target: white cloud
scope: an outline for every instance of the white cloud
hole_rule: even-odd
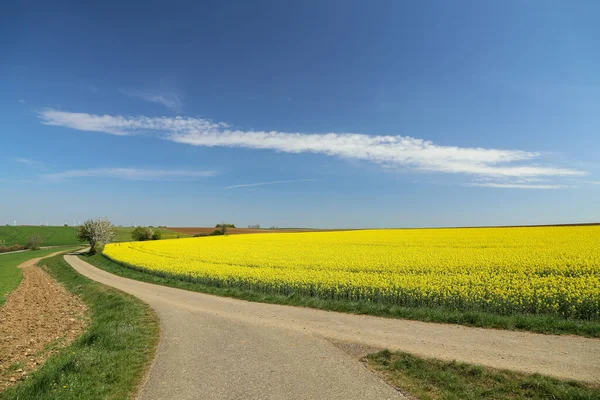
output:
[[[532,184],[510,183],[500,183],[489,182],[485,183],[474,183],[470,186],[485,187],[498,188],[521,189],[536,189],[540,190],[563,189],[572,188],[572,186],[565,185],[551,184]]]
[[[19,103],[26,103],[26,100],[22,99],[18,100]]]
[[[398,166],[421,171],[468,174],[483,177],[510,177],[579,176],[586,175],[586,172],[573,169],[522,163],[541,158],[539,153],[526,151],[448,146],[437,145],[430,141],[406,136],[374,135],[347,133],[336,133],[318,134],[232,130],[227,123],[216,123],[207,119],[178,117],[172,118],[131,117],[64,112],[48,109],[40,113],[43,124],[61,126],[81,130],[102,132],[117,135],[131,135],[150,133],[165,140],[197,146],[214,147],[234,147],[256,149],[266,149],[288,153],[315,153],[344,158],[369,161],[389,166]]]
[[[548,182],[550,180],[547,178],[531,177],[516,177],[518,178],[511,177],[505,178],[507,177],[479,177],[481,178],[476,178],[471,181],[474,183],[487,183],[492,182],[499,183],[522,184],[528,184],[544,182]]]
[[[60,180],[76,178],[88,178],[92,177],[111,178],[115,178],[127,180],[157,180],[180,179],[191,179],[218,175],[216,171],[177,170],[159,170],[149,169],[127,168],[99,168],[95,169],[69,170],[61,172],[43,175],[45,179],[52,180]]]
[[[225,189],[241,188],[250,187],[269,185],[273,185],[290,183],[309,182],[313,182],[316,180],[314,179],[299,179],[297,180],[286,180],[278,181],[264,182],[245,184],[234,185],[225,187]]]
[[[13,158],[13,161],[23,164],[29,165],[32,166],[40,166],[44,164],[40,161],[35,160],[27,158],[23,158],[17,157],[18,158]]]
[[[60,126],[85,131],[89,131],[102,132],[117,135],[131,135],[135,129],[141,129],[143,126],[143,122],[139,121],[139,118],[134,120],[123,117],[115,117],[108,115],[102,116],[84,113],[72,113],[59,111],[51,109],[47,109],[40,112],[43,124],[48,125]]]
[[[600,185],[600,181],[589,181],[588,183],[595,185]]]
[[[172,92],[162,92],[140,91],[136,91],[120,90],[120,92],[130,97],[133,97],[141,99],[145,101],[160,104],[172,110],[177,113],[181,113],[183,106],[183,102],[180,95],[176,93]]]

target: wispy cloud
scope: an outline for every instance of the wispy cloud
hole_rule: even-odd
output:
[[[19,99],[18,102],[21,103],[26,103],[26,100],[22,99]]]
[[[151,91],[140,91],[120,90],[121,93],[131,97],[139,98],[145,101],[160,104],[172,110],[177,113],[181,113],[183,108],[182,96],[174,92],[164,91],[157,92]]]
[[[91,84],[87,84],[86,83],[85,88],[93,93],[98,93],[98,89],[95,85]]]
[[[288,180],[276,181],[264,182],[245,184],[241,184],[229,186],[228,186],[223,189],[229,189],[240,188],[251,187],[260,186],[271,185],[286,184],[290,183],[309,182],[313,182],[316,180],[314,179],[300,179],[296,180]]]
[[[43,164],[41,161],[35,160],[29,158],[25,158],[17,157],[12,160],[18,163],[25,164],[31,166],[42,166]]]
[[[142,116],[134,117],[73,113],[46,109],[39,114],[43,124],[60,126],[87,131],[94,131],[117,135],[151,134],[161,139],[194,146],[215,147],[231,147],[255,149],[266,149],[288,153],[315,153],[344,158],[369,161],[389,166],[397,166],[420,171],[466,174],[482,177],[569,177],[586,175],[586,171],[540,165],[531,161],[541,159],[540,153],[530,151],[448,146],[437,145],[430,141],[406,136],[372,135],[349,133],[335,133],[319,134],[270,131],[234,130],[227,123],[217,123],[203,118],[165,117],[154,118]]]
[[[0,178],[0,182],[5,183],[15,183],[32,184],[37,182],[35,180],[23,179],[10,179]]]
[[[543,184],[511,183],[500,183],[489,182],[485,183],[473,183],[469,186],[486,187],[494,188],[515,189],[536,189],[540,190],[563,189],[572,188],[573,186],[566,185],[552,184]]]
[[[33,170],[39,173],[47,170],[52,166],[41,161],[30,158],[22,157],[15,157],[11,159],[14,163],[20,164],[29,170]]]
[[[96,169],[89,169],[69,170],[61,172],[43,175],[45,179],[54,181],[77,178],[89,178],[93,177],[104,178],[112,178],[128,180],[160,180],[183,179],[192,179],[215,176],[219,173],[215,171],[179,170],[162,170],[150,169],[128,168],[100,168]]]
[[[587,183],[595,185],[600,185],[600,181],[590,181]]]
[[[89,131],[102,132],[115,135],[131,135],[133,130],[142,129],[145,124],[141,121],[132,120],[124,117],[115,117],[108,115],[98,115],[82,113],[72,113],[59,111],[51,109],[40,111],[40,115],[43,124],[48,125],[60,126],[85,131]]]

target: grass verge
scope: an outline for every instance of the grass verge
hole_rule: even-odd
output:
[[[90,321],[86,332],[69,346],[47,360],[41,368],[33,373],[21,384],[8,389],[0,394],[0,399],[124,399],[133,397],[152,359],[159,336],[159,325],[157,317],[150,307],[134,297],[90,280],[77,273],[64,260],[61,254],[44,260],[40,262],[52,276],[70,291],[81,298],[88,307]]]
[[[567,320],[556,316],[524,315],[501,315],[490,313],[474,311],[464,312],[441,308],[418,307],[420,308],[404,307],[374,303],[344,301],[297,295],[286,296],[275,294],[266,294],[262,292],[245,289],[219,287],[181,280],[174,278],[155,275],[123,266],[99,254],[93,256],[85,255],[81,256],[83,260],[89,263],[116,275],[151,283],[222,296],[232,297],[251,301],[307,307],[359,314],[366,314],[384,317],[417,320],[428,322],[449,323],[470,326],[514,330],[520,330],[553,334],[572,334],[589,337],[600,337],[600,321]]]
[[[54,248],[52,249],[45,249],[33,251],[27,251],[12,253],[13,254],[5,253],[0,256],[0,307],[4,304],[6,295],[16,289],[19,285],[22,279],[22,271],[17,267],[24,262],[34,258],[43,257],[61,250]],[[66,251],[70,249],[65,249]]]
[[[363,358],[371,369],[382,375],[385,380],[409,396],[424,400],[450,400],[489,399],[493,400],[510,399],[545,399],[584,400],[600,399],[600,387],[583,383],[556,379],[535,374],[525,374],[462,363],[442,361],[417,357],[406,353],[383,351]]]

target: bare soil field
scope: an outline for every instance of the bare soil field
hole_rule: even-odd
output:
[[[80,299],[70,293],[39,267],[35,265],[41,258],[36,258],[25,262],[19,266],[23,272],[23,279],[19,287],[8,296],[5,304],[0,310],[0,391],[26,378],[29,373],[36,369],[50,356],[60,348],[66,346],[81,334],[85,328],[84,315],[86,308]]]
[[[232,235],[239,234],[272,233],[314,232],[327,232],[338,231],[361,230],[359,229],[323,229],[301,228],[283,228],[279,229],[261,228],[228,228],[227,233]],[[425,228],[385,228],[388,229],[442,229],[465,228],[492,228],[543,227],[580,226],[595,226],[600,225],[600,223],[575,223],[571,224],[558,224],[536,225],[518,225],[496,226],[471,226],[457,227],[451,226],[447,227]],[[168,227],[164,229],[189,235],[204,234],[209,234],[218,228],[212,227]]]
[[[271,229],[267,228],[261,228],[257,229],[253,228],[227,228],[227,234],[244,234],[267,233],[281,233],[304,232],[336,231],[336,229],[320,229],[298,228]],[[209,234],[218,228],[212,227],[169,227],[165,229],[190,235],[201,234]]]

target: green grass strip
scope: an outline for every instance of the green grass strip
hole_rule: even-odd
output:
[[[386,350],[368,356],[364,359],[371,368],[381,373],[388,382],[402,391],[421,400],[469,400],[488,399],[492,400],[521,399],[590,400],[600,398],[600,388],[594,385],[571,381],[561,380],[535,374],[531,375],[504,370],[500,370],[464,363],[442,361],[417,357],[403,352],[392,352]]]
[[[47,360],[42,367],[22,383],[1,393],[0,399],[38,400],[49,399],[122,399],[133,398],[152,360],[159,337],[159,323],[156,315],[149,306],[134,297],[117,290],[92,281],[75,272],[60,255],[40,261],[54,278],[60,282],[71,292],[81,298],[88,308],[89,323],[84,334],[69,346]]]
[[[89,263],[116,275],[151,283],[205,293],[242,299],[251,301],[298,306],[303,306],[327,310],[360,314],[366,314],[384,317],[416,320],[428,322],[447,323],[489,328],[530,331],[539,333],[558,334],[572,334],[589,337],[600,337],[600,321],[570,320],[555,316],[533,315],[502,315],[479,311],[459,311],[442,308],[422,307],[404,307],[375,303],[346,301],[326,299],[295,294],[288,296],[276,294],[269,294],[254,290],[211,286],[200,283],[181,280],[173,277],[160,276],[126,267],[111,260],[99,254],[92,256],[80,256],[83,260]]]

